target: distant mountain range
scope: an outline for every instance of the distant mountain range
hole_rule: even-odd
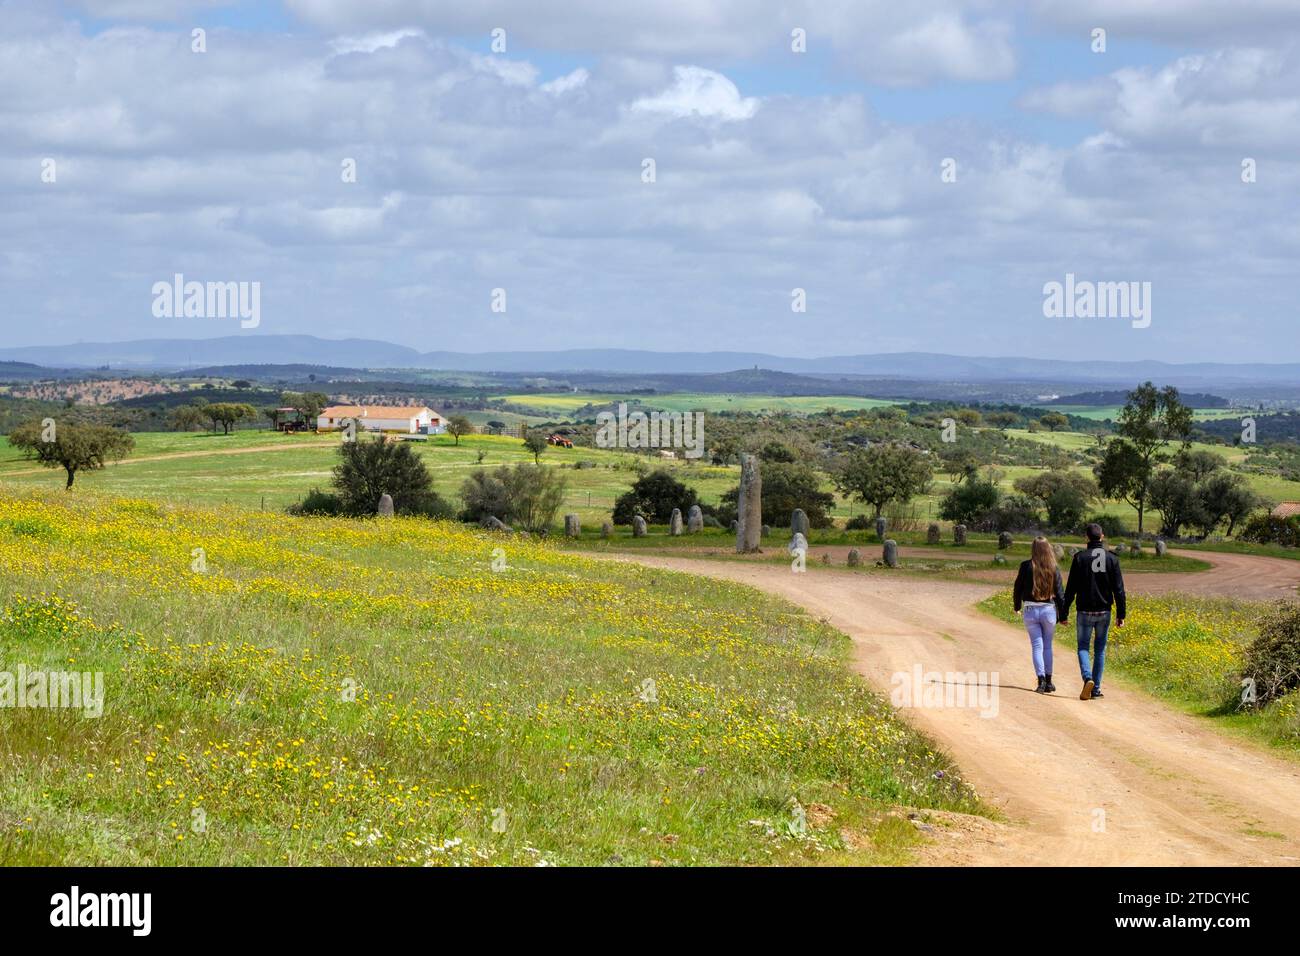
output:
[[[202,340],[156,339],[122,342],[0,348],[0,360],[58,368],[99,368],[150,371],[172,371],[213,365],[290,364],[375,369],[410,369],[553,374],[573,372],[711,374],[754,368],[814,376],[853,376],[960,382],[1008,381],[1128,386],[1147,379],[1180,387],[1271,384],[1300,386],[1300,364],[1169,363],[1154,361],[1077,361],[1000,357],[968,357],[918,352],[796,358],[749,352],[665,352],[619,349],[582,349],[557,351],[427,352],[373,339],[324,339],[308,335],[265,335],[230,336]]]

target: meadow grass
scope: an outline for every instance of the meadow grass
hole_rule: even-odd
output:
[[[587,559],[547,544],[418,519],[300,519],[233,508],[182,507],[77,489],[71,494],[5,485],[0,485],[0,667],[104,673],[105,705],[98,719],[69,710],[0,708],[0,864],[733,864],[906,861],[919,839],[896,805],[981,812],[981,805],[948,760],[847,669],[848,639],[789,604],[740,586]],[[809,827],[799,827],[795,806],[808,807]]]
[[[1175,593],[1156,597],[1130,596],[1125,627],[1110,629],[1106,657],[1106,674],[1117,674],[1189,712],[1213,720],[1218,726],[1270,744],[1300,758],[1300,690],[1262,707],[1241,707],[1242,691],[1240,676],[1243,649],[1257,636],[1256,624],[1263,605],[1221,598],[1207,598]],[[1056,632],[1058,675],[1077,674],[1074,617]],[[1021,623],[1013,611],[1010,590],[987,597],[979,606],[983,611],[1010,623]]]
[[[627,402],[630,408],[638,408],[685,412],[791,412],[809,414],[834,409],[843,411],[871,409],[900,404],[900,401],[852,396],[779,396],[758,394],[677,392],[648,395],[640,394],[631,395],[615,393],[563,392],[559,393],[527,393],[493,396],[494,400],[506,402],[556,416],[566,416],[588,405],[602,405]]]

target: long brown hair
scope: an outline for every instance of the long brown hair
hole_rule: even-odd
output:
[[[1055,585],[1057,570],[1057,564],[1053,550],[1045,536],[1038,536],[1033,540],[1031,557],[1033,574],[1033,599],[1039,601],[1049,601],[1055,597]]]

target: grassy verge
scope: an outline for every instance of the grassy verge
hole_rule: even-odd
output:
[[[1300,691],[1258,709],[1241,709],[1240,667],[1242,650],[1256,635],[1254,624],[1262,607],[1256,603],[1173,594],[1159,597],[1130,597],[1124,629],[1111,628],[1106,657],[1106,673],[1121,675],[1151,693],[1224,727],[1300,756]],[[1074,659],[1076,648],[1073,616],[1069,625],[1057,630],[1058,673],[1076,673]],[[979,605],[983,611],[1008,622],[1020,623],[1013,611],[1009,590],[989,597]]]
[[[548,545],[412,519],[369,520],[297,519],[230,508],[184,508],[81,491],[0,493],[0,670],[103,672],[105,703],[99,718],[73,710],[0,707],[0,864],[733,864],[906,861],[918,838],[896,805],[979,812],[979,803],[946,758],[846,669],[847,638],[785,603],[739,586],[588,560]]]

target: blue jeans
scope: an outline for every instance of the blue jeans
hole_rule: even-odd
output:
[[[1032,657],[1036,675],[1041,677],[1052,673],[1052,642],[1057,621],[1055,608],[1051,603],[1041,606],[1025,605],[1023,609],[1023,620],[1030,639]]]
[[[1111,620],[1111,610],[1100,612],[1079,612],[1076,621],[1076,629],[1078,656],[1081,674],[1083,681],[1093,680],[1096,688],[1100,688],[1104,666],[1107,638]],[[1095,665],[1090,659],[1090,643],[1095,648]]]

